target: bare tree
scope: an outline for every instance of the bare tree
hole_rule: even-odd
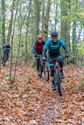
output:
[[[40,3],[41,5],[40,0],[36,0],[34,1],[35,3],[35,37],[38,33],[39,35],[39,27],[40,15]]]
[[[9,22],[8,33],[7,38],[7,42],[10,43],[10,39],[12,31],[13,20],[14,14],[15,1],[16,0],[13,0],[11,10],[10,8],[11,14],[10,21]]]
[[[1,14],[2,18],[2,45],[4,45],[6,41],[5,38],[5,0],[1,0],[2,8],[2,16]]]
[[[50,12],[51,0],[48,0],[47,3],[47,7],[46,11],[45,18],[44,31],[44,35],[46,41],[48,34],[48,26],[49,22]]]

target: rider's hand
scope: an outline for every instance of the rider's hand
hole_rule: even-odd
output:
[[[44,55],[43,60],[44,61],[46,61],[46,57]]]
[[[34,57],[37,57],[36,53],[35,55],[34,53]]]

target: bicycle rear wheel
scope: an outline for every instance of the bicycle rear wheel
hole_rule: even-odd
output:
[[[40,61],[39,68],[39,76],[42,77],[42,68],[43,68],[41,64],[41,63]]]
[[[62,79],[61,73],[59,69],[56,69],[55,74],[55,82],[57,85],[58,91],[60,96],[62,96],[62,89],[61,85]]]

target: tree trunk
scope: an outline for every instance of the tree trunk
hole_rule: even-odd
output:
[[[47,39],[48,35],[48,25],[50,16],[50,12],[51,0],[48,0],[47,3],[47,8],[45,16],[45,26],[44,33],[45,41]]]
[[[11,39],[11,48],[10,61],[10,83],[12,86],[14,82],[12,76],[12,64],[13,52],[13,42],[14,38],[15,28],[16,19],[18,8],[16,8],[15,18],[14,18],[13,31]]]
[[[0,72],[1,74],[1,69],[2,57],[2,49],[0,45]]]
[[[40,16],[40,1],[39,0],[35,0],[35,35],[36,37],[39,33],[39,28]]]
[[[66,2],[68,1],[63,0],[59,2],[61,2],[61,35],[61,36],[63,40],[69,42],[70,40],[70,21],[66,19],[65,20],[63,19],[62,18],[68,18],[69,14],[68,16],[68,12],[67,9],[70,9],[70,1]],[[68,7],[67,5],[68,3],[69,5]],[[66,9],[65,7],[66,6]]]
[[[55,7],[55,32],[57,29],[56,28],[58,21],[57,17],[58,15],[58,4],[57,0],[54,1]]]
[[[15,4],[15,0],[13,0],[11,11],[11,16],[8,29],[7,42],[8,43],[10,43],[10,39],[12,30],[13,19],[14,15],[14,10]]]
[[[42,20],[42,34],[44,31],[44,27],[45,15],[45,1],[43,0],[42,1],[41,5],[42,3],[42,18],[41,16]]]
[[[1,0],[2,8],[2,45],[4,45],[6,41],[5,40],[5,1],[3,0]]]
[[[29,9],[27,17],[26,30],[26,34],[25,47],[25,64],[27,62],[28,58],[28,49],[27,51],[28,47],[27,49],[28,43],[28,32],[29,24],[29,20],[31,9],[31,0],[30,0]]]
[[[76,64],[77,62],[77,44],[76,31],[76,26],[77,28],[76,24],[77,26],[77,21],[75,19],[73,22],[72,36],[72,49],[73,59],[73,63]],[[76,0],[75,3],[75,14],[77,10],[77,8],[78,0]],[[76,17],[76,14],[75,15]]]
[[[69,12],[70,7],[71,9],[70,0],[69,1],[65,0],[64,0],[59,1],[61,2],[61,37],[65,42],[67,46],[69,53],[69,55],[71,51],[70,40],[70,21],[68,20]],[[67,61],[66,59],[66,63],[67,63],[69,59],[69,57]],[[66,5],[66,9],[65,7]]]

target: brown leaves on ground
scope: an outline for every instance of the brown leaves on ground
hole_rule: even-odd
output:
[[[84,122],[84,97],[83,93],[84,89],[84,68],[77,68],[77,67],[73,65],[65,67],[64,72],[65,70],[65,79],[64,79],[62,84],[63,88],[63,95],[61,98],[57,92],[53,92],[51,88],[51,84],[50,82],[48,83],[37,77],[36,74],[35,69],[23,64],[22,64],[17,67],[17,71],[16,80],[12,89],[10,87],[7,68],[4,67],[1,72],[0,77],[0,125],[82,125]]]

